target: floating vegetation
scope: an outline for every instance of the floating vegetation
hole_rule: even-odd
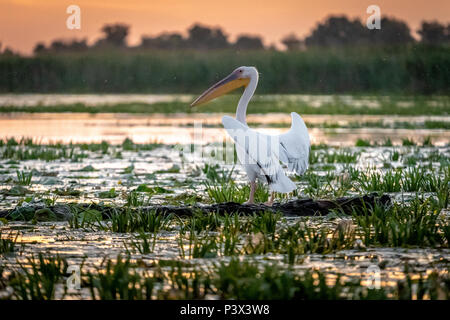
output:
[[[377,299],[449,299],[448,277],[433,272],[425,277],[421,275],[413,280],[407,266],[405,270],[406,278],[398,282],[397,286],[390,290],[383,288],[370,288],[362,286],[360,280],[345,280],[340,273],[331,281],[325,274],[319,271],[307,271],[299,274],[289,267],[285,268],[272,263],[261,265],[257,261],[232,259],[227,262],[221,262],[206,268],[187,268],[179,261],[167,265],[163,260],[145,271],[128,257],[118,256],[114,259],[103,259],[102,263],[93,270],[81,274],[84,290],[88,292],[91,299],[108,300],[188,299],[204,299],[208,296],[224,299],[267,300],[280,300]],[[33,257],[28,260],[30,271],[21,264],[21,270],[14,272],[8,283],[14,290],[13,296],[18,299],[29,300],[29,299],[44,300],[55,298],[55,288],[62,285],[63,276],[68,267],[65,259],[44,257],[40,254],[37,259]],[[65,289],[61,294],[62,298],[68,293]]]
[[[433,145],[433,139],[410,140],[404,145],[388,138],[376,140],[363,136],[357,146],[338,147],[322,144],[312,146],[309,170],[302,176],[291,175],[297,186],[297,191],[275,199],[284,205],[291,199],[308,202],[308,198],[333,201],[341,197],[360,197],[369,193],[388,194],[391,201],[362,206],[346,213],[336,210],[324,216],[284,216],[280,213],[261,210],[251,215],[231,210],[205,213],[200,209],[218,203],[248,201],[249,189],[242,167],[196,159],[190,161],[181,157],[179,149],[157,143],[138,144],[129,139],[119,143],[100,142],[75,144],[39,143],[30,139],[7,139],[0,143],[0,219],[0,296],[14,299],[318,299],[448,299],[449,291],[448,280],[450,223],[449,219],[450,155],[449,145]],[[81,266],[81,290],[69,291],[66,282],[70,274],[66,272],[69,265]],[[367,266],[379,268],[382,287],[373,290],[367,283]],[[257,202],[266,202],[270,194],[265,185],[258,184],[255,197]],[[177,210],[186,206],[195,206],[193,211]]]
[[[20,233],[15,234],[11,233],[6,236],[2,235],[1,229],[0,231],[0,255],[6,254],[9,253],[13,253],[15,250],[15,248],[19,234]]]

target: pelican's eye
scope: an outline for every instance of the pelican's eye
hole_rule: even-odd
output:
[[[242,70],[239,70],[240,73],[242,73]]]

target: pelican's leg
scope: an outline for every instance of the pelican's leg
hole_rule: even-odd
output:
[[[243,204],[254,204],[254,196],[256,189],[256,183],[255,181],[251,181],[250,184],[250,193],[249,200]]]
[[[265,203],[266,206],[272,206],[273,202],[274,202],[275,192],[271,192],[271,194],[268,201],[266,202]]]

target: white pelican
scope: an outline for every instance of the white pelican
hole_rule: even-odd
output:
[[[249,128],[246,122],[246,112],[248,104],[256,89],[259,77],[257,68],[243,66],[234,70],[231,74],[208,89],[193,102],[190,106],[196,106],[207,102],[240,87],[246,87],[239,101],[236,112],[236,119],[225,115],[221,120],[225,128],[234,141],[239,161],[243,166],[250,182],[250,196],[246,204],[253,204],[256,187],[256,179],[268,183],[271,194],[270,198],[266,205],[272,205],[275,192],[286,193],[292,192],[297,186],[286,175],[281,164],[285,165],[289,171],[293,171],[300,175],[307,171],[310,146],[310,140],[307,128],[302,118],[295,112],[291,112],[292,122],[290,130],[280,135],[267,135]]]

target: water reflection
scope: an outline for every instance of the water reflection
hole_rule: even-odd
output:
[[[158,142],[168,144],[179,144],[191,143],[194,138],[194,132],[198,126],[202,126],[203,143],[220,142],[228,136],[221,126],[222,114],[176,114],[170,115],[156,114],[150,115],[128,114],[47,113],[37,114],[0,114],[0,137],[16,138],[31,137],[43,143],[54,142],[79,142],[84,143],[106,141],[116,144],[122,142],[127,136],[137,143]],[[309,128],[312,143],[316,144],[325,143],[330,145],[351,146],[359,139],[382,141],[389,137],[393,143],[400,143],[406,138],[421,142],[426,137],[431,137],[434,144],[439,145],[446,145],[450,140],[450,131],[437,129],[402,129],[380,128]],[[327,123],[344,123],[374,121],[382,121],[388,123],[396,121],[403,122],[423,122],[427,120],[434,121],[450,121],[450,117],[408,117],[360,116],[304,115],[304,120],[308,123],[314,124]],[[290,123],[290,114],[268,114],[264,115],[248,115],[248,123],[261,123],[260,131],[269,134],[279,134],[288,130]],[[268,128],[266,125],[275,124],[280,124],[281,128]]]

